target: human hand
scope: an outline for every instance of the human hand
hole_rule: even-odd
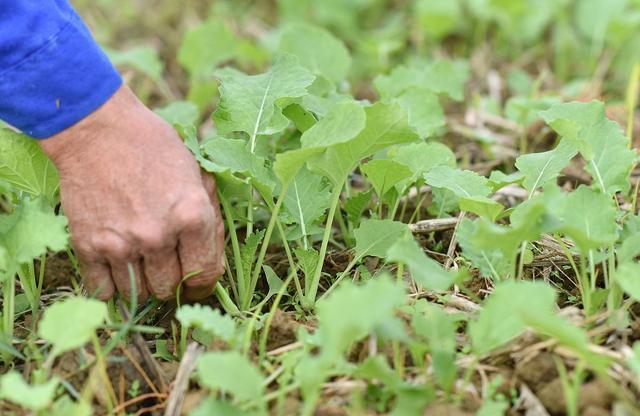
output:
[[[73,126],[38,143],[59,170],[62,205],[69,222],[71,237],[88,293],[102,299],[110,299],[117,291],[129,298],[131,292],[128,263],[133,267],[138,298],[143,301],[151,294],[163,300],[173,297],[182,278],[194,272],[201,271],[185,281],[185,296],[194,300],[211,294],[217,280],[223,272],[222,258],[224,233],[213,177],[202,172],[174,129],[142,104],[127,87],[123,86],[100,108]]]

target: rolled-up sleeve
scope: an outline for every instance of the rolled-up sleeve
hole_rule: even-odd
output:
[[[66,0],[0,0],[0,119],[34,138],[47,138],[71,126],[93,112],[112,96],[122,83],[121,77],[95,41],[87,28]]]

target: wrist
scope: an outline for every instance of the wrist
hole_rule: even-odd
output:
[[[101,106],[82,120],[62,131],[48,138],[39,140],[38,143],[43,151],[59,169],[65,166],[70,159],[77,160],[82,160],[86,151],[94,151],[96,142],[103,141],[105,137],[118,138],[118,135],[103,134],[105,130],[112,129],[126,114],[131,115],[136,109],[145,108],[127,86],[123,85]]]

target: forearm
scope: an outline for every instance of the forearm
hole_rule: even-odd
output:
[[[122,83],[121,78],[94,40],[88,30],[66,0],[0,0],[0,118],[29,135],[38,138],[49,137],[73,125],[94,111],[110,98]]]

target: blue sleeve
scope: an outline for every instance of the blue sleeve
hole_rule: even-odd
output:
[[[87,28],[66,0],[0,0],[0,119],[34,138],[47,138],[71,126],[101,106],[122,84],[121,77],[95,41]]]

